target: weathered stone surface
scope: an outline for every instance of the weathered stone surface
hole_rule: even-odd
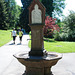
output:
[[[42,23],[42,12],[39,8],[37,4],[35,4],[34,9],[35,10],[32,10],[31,14],[32,20],[32,24],[37,23]]]
[[[45,7],[43,6],[43,4],[41,4],[41,2],[39,0],[33,0],[28,8],[29,9],[29,24],[31,25],[31,24],[45,24],[45,11],[46,10]],[[36,13],[33,13],[33,11],[36,9],[38,16],[35,15]],[[36,7],[38,7],[38,11]],[[35,7],[35,5],[38,5]],[[33,15],[34,14],[34,15]],[[35,17],[36,17],[36,18]],[[34,20],[35,19],[35,20]]]
[[[58,53],[50,53],[52,52],[48,53],[48,55],[46,56],[30,56],[26,53],[20,53],[14,56],[18,59],[19,63],[20,62],[24,65],[26,66],[26,70],[25,74],[28,75],[52,75],[51,68],[51,67],[57,63],[60,58],[61,60],[62,56],[62,55]]]
[[[31,50],[29,54],[29,55],[34,56],[43,56],[44,45],[43,38],[43,25],[33,25],[29,26],[31,27]]]
[[[30,6],[29,7],[29,25],[31,28],[31,51],[28,53],[22,53],[15,55],[14,55],[19,61],[20,62],[24,65],[26,66],[26,68],[25,75],[52,75],[51,68],[51,67],[57,63],[59,59],[63,58],[62,57],[61,54],[55,53],[51,53],[44,51],[44,47],[43,34],[43,27],[45,24],[44,25],[45,13],[45,9],[43,5],[41,4],[39,0],[33,0]]]

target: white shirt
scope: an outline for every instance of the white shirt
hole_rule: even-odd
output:
[[[12,36],[16,36],[16,31],[12,31]]]

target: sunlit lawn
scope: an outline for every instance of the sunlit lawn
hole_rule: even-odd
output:
[[[65,53],[75,52],[75,42],[71,42],[59,41],[54,41],[53,39],[49,39],[49,41],[44,41],[44,48],[48,51],[54,52]],[[29,41],[29,47],[31,47],[31,41]]]
[[[0,30],[0,47],[12,40],[11,35],[11,30]]]

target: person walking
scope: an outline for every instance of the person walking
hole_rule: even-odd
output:
[[[21,45],[23,34],[22,30],[20,29],[19,33],[20,43]]]
[[[14,28],[11,34],[11,35],[13,38],[13,44],[15,44],[15,40],[17,35],[15,28]]]

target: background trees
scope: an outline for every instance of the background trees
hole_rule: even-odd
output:
[[[30,31],[30,27],[28,26],[29,22],[29,14],[28,7],[30,4],[32,0],[21,0],[23,5],[22,10],[22,12],[20,16],[20,27],[24,28],[26,32],[29,32]]]
[[[53,0],[43,0],[41,1],[46,8],[46,15],[50,15],[48,16],[52,17],[52,13],[54,9],[53,2]]]
[[[61,30],[61,32],[57,34],[58,35],[54,38],[57,40],[66,41],[75,41],[75,12],[71,11],[69,15],[66,17],[64,19],[61,24],[62,25]]]
[[[65,7],[65,0],[53,0],[53,8],[54,6],[53,16],[59,18],[59,16],[63,16],[62,12],[63,14],[63,10]]]
[[[8,0],[6,3],[7,10],[8,16],[9,29],[10,28],[15,27],[17,26],[19,21],[18,21],[20,13],[21,13],[21,7],[17,5],[16,4],[15,0]]]
[[[8,17],[7,16],[6,5],[4,1],[5,0],[0,0],[0,29],[7,29],[9,26],[7,22]]]
[[[63,22],[64,22],[63,31],[64,34],[66,34],[65,39],[65,40],[74,41],[75,41],[75,12],[71,11],[70,10],[70,15],[66,17],[65,18]]]
[[[15,0],[0,0],[0,29],[11,29],[13,27],[17,27],[19,22],[19,16],[21,12],[21,7],[17,5],[16,4]]]
[[[46,8],[46,14],[50,16],[51,17],[57,17],[62,16],[63,10],[65,7],[65,0],[41,0],[41,1]]]

